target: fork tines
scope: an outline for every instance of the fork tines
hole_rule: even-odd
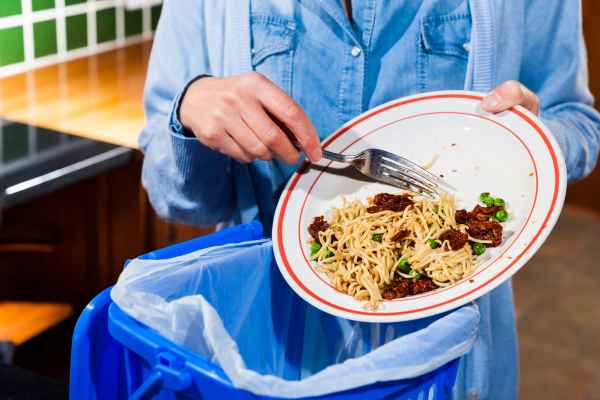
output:
[[[408,190],[414,191],[418,193],[422,193],[434,197],[439,194],[439,190],[446,191],[455,191],[455,188],[440,178],[411,161],[383,150],[378,150],[378,159],[381,169],[380,173],[385,177],[391,181],[390,184],[399,184]]]

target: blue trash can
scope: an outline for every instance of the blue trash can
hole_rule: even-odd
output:
[[[70,398],[74,400],[117,399],[275,399],[271,397],[258,396],[245,390],[235,388],[221,368],[196,354],[171,342],[127,315],[110,298],[110,288],[107,288],[93,299],[80,316],[74,332],[71,357]],[[378,383],[342,392],[311,398],[316,399],[388,399],[411,400],[423,399],[436,400],[448,399],[457,374],[458,360],[454,360],[440,368],[419,378]],[[146,254],[140,258],[155,259],[170,258],[212,246],[258,239],[262,237],[262,226],[254,222],[224,230]]]

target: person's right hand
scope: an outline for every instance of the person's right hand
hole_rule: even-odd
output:
[[[206,77],[197,80],[190,85],[182,101],[180,108],[180,118],[183,126],[192,131],[199,141],[212,149],[227,155],[241,162],[250,162],[256,159],[269,160],[275,155],[290,164],[297,162],[299,155],[298,151],[288,138],[283,128],[293,135],[303,151],[313,163],[321,158],[320,142],[315,129],[300,106],[282,90],[261,74],[253,72],[242,75],[224,78]]]

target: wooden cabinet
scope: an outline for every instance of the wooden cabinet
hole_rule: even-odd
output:
[[[142,159],[141,153],[136,153],[129,164],[90,179],[85,180],[25,204],[5,210],[0,227],[0,298],[5,300],[52,301],[69,302],[79,310],[99,291],[113,284],[121,271],[124,261],[151,250],[207,233],[211,230],[171,224],[161,220],[154,214],[140,182],[140,176]]]
[[[588,61],[590,80],[590,87],[596,99],[596,108],[600,110],[600,3],[596,0],[583,0],[583,8],[584,30],[588,53]],[[567,194],[567,202],[571,204],[584,206],[600,213],[600,204],[597,200],[600,195],[600,168],[596,168],[594,172],[585,180],[570,185]]]

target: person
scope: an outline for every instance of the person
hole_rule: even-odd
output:
[[[587,86],[586,51],[583,38],[580,1],[538,0],[519,2],[500,0],[425,0],[403,1],[362,0],[228,0],[213,2],[205,0],[165,1],[149,64],[145,95],[146,125],[139,139],[145,155],[142,179],[155,210],[165,218],[193,224],[241,223],[259,218],[269,232],[278,195],[303,156],[314,162],[321,158],[320,141],[344,123],[366,110],[396,98],[425,91],[464,89],[488,93],[481,106],[489,112],[500,112],[518,104],[539,115],[558,141],[565,157],[570,181],[589,174],[596,162],[600,132],[600,117],[592,106],[593,99]],[[477,301],[481,315],[480,334],[473,348],[461,361],[454,398],[513,399],[517,397],[518,357],[511,282],[507,282]],[[301,146],[298,150],[285,135],[292,134]]]

